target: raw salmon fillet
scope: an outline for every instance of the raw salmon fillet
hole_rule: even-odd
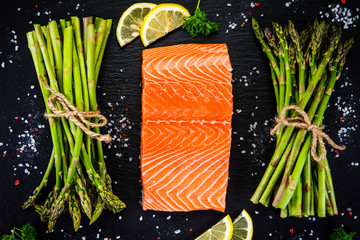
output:
[[[226,44],[184,44],[150,49],[143,50],[142,76],[143,80],[142,107],[141,156],[141,167],[143,190],[143,210],[171,211],[212,210],[224,211],[227,186],[231,139],[231,120],[233,112],[232,79],[232,69]]]

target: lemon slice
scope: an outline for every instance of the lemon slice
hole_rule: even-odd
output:
[[[197,238],[194,240],[231,240],[231,239],[233,232],[233,226],[232,221],[229,215],[225,217],[216,224],[209,229]]]
[[[168,33],[181,26],[184,22],[184,18],[190,16],[188,10],[182,6],[178,4],[170,4],[160,4],[153,8],[145,18],[143,23],[141,27],[141,31],[140,34],[142,42],[145,47],[156,40],[164,36]]]
[[[253,235],[253,225],[252,220],[249,214],[244,210],[243,210],[241,214],[234,220],[233,225],[233,231],[232,240],[251,240]]]
[[[116,32],[119,43],[121,47],[132,41],[140,35],[140,30],[145,16],[157,5],[152,3],[136,3],[129,7],[122,15],[119,21]]]

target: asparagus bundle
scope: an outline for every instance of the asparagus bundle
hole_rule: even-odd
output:
[[[328,23],[315,20],[313,24],[299,33],[291,21],[285,27],[273,22],[273,30],[266,28],[263,33],[257,22],[253,17],[252,24],[254,32],[270,62],[270,68],[277,105],[277,114],[295,122],[300,119],[299,112],[303,112],[312,123],[311,127],[317,127],[322,125],[324,113],[336,82],[339,78],[345,62],[345,57],[354,42],[352,38],[340,44],[341,28]],[[276,132],[277,142],[275,151],[265,172],[256,190],[251,199],[252,203],[260,203],[268,207],[271,198],[273,207],[281,209],[280,217],[294,216],[299,217],[315,216],[315,211],[319,217],[338,215],[332,178],[327,158],[323,153],[323,149],[313,144],[312,139],[314,133],[310,133],[311,128],[296,128],[292,126],[281,125]],[[317,151],[317,156],[322,155],[319,159],[315,156]],[[297,111],[292,109],[297,107]]]
[[[87,116],[88,125],[92,126],[93,136],[100,135],[97,114],[96,86],[102,60],[112,23],[112,19],[106,20],[97,17],[94,22],[92,17],[83,18],[83,31],[81,31],[80,21],[78,17],[72,17],[67,21],[61,18],[59,26],[55,20],[44,26],[34,24],[34,30],[27,33],[28,46],[30,50],[45,103],[52,137],[53,148],[47,169],[40,184],[24,204],[23,210],[33,205],[43,221],[48,221],[48,229],[52,230],[61,213],[67,208],[73,220],[75,231],[80,227],[81,211],[90,219],[90,224],[94,222],[100,215],[104,208],[116,213],[120,212],[126,205],[113,194],[111,186],[111,180],[106,169],[101,142],[84,133],[90,131],[90,127],[83,126],[82,130],[75,122],[80,121],[81,116],[74,116],[68,113],[69,107],[62,105],[60,100],[56,101],[56,95],[63,94],[63,98],[78,112]],[[36,203],[39,194],[47,184],[50,173],[55,164],[56,183],[43,205]],[[65,109],[65,114],[54,113],[54,105],[60,112]],[[89,117],[85,113],[90,113]]]

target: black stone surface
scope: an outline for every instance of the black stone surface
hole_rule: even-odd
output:
[[[185,213],[144,212],[141,206],[140,159],[141,89],[141,56],[143,47],[139,39],[121,49],[117,42],[115,32],[120,15],[131,5],[132,1],[112,1],[108,0],[16,1],[0,2],[0,64],[5,61],[5,68],[0,67],[0,151],[0,234],[9,233],[12,228],[31,222],[39,231],[40,239],[114,239],[118,236],[122,239],[193,239],[223,217],[224,213],[212,211],[201,211]],[[220,24],[219,32],[209,37],[191,38],[184,30],[177,30],[150,46],[155,47],[186,43],[227,43],[233,68],[234,112],[230,172],[226,212],[234,218],[245,208],[254,220],[254,240],[273,239],[328,239],[333,228],[342,224],[349,230],[360,231],[360,194],[360,167],[356,166],[360,160],[360,132],[357,127],[360,101],[360,60],[359,27],[350,26],[350,30],[344,30],[344,37],[355,36],[355,44],[347,58],[346,68],[336,87],[325,117],[326,132],[337,142],[341,141],[337,134],[341,127],[354,126],[354,130],[349,130],[347,136],[341,135],[342,142],[348,146],[339,156],[329,151],[328,156],[332,170],[339,210],[343,215],[325,218],[281,219],[277,210],[253,204],[249,200],[261,177],[270,158],[275,146],[268,133],[275,115],[275,101],[267,60],[253,34],[250,22],[252,16],[256,17],[263,28],[275,21],[285,25],[290,18],[299,29],[321,15],[318,11],[331,12],[328,4],[338,4],[351,9],[352,14],[360,14],[356,10],[359,4],[356,0],[348,1],[345,5],[338,1],[313,1],[309,0],[277,1],[273,0],[259,1],[260,6],[250,7],[251,1],[233,0],[226,1],[202,0],[201,9],[208,13],[210,18]],[[99,220],[89,227],[89,220],[83,215],[82,228],[74,234],[71,218],[68,213],[63,214],[56,225],[54,232],[46,234],[46,224],[41,222],[34,208],[23,212],[21,205],[40,182],[51,152],[51,141],[49,128],[43,114],[45,109],[26,39],[26,32],[33,29],[31,23],[46,24],[49,20],[68,19],[70,15],[83,16],[96,16],[114,19],[99,78],[98,101],[102,113],[114,122],[103,131],[113,129],[112,134],[125,134],[129,141],[114,142],[110,147],[105,146],[104,151],[109,172],[114,182],[114,191],[128,206],[123,212],[115,215],[107,211],[103,212]],[[341,108],[352,107],[355,111],[340,121],[344,114],[335,105],[339,96]],[[175,2],[182,4],[192,12],[196,6],[196,1],[179,0]],[[26,143],[36,147],[37,151],[29,147],[22,148]],[[244,20],[242,13],[250,20],[240,27]],[[128,121],[126,126],[120,121],[124,116]],[[53,186],[55,178],[52,174],[49,185]],[[31,143],[26,131],[32,136],[35,142]],[[238,25],[234,28],[229,27],[230,22]],[[20,184],[16,187],[14,181],[20,179]],[[25,174],[24,169],[30,170],[30,175]],[[250,130],[256,121],[257,125],[254,130]],[[34,129],[44,124],[46,128]],[[246,83],[242,76],[248,77]],[[353,215],[348,213],[350,207]],[[20,48],[15,51],[16,44]]]

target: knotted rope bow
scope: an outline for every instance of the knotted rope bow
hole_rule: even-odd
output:
[[[308,131],[312,132],[312,136],[311,155],[315,161],[320,162],[325,158],[326,154],[326,150],[325,145],[323,139],[324,139],[334,148],[340,150],[345,150],[345,145],[340,146],[335,143],[329,136],[322,131],[325,126],[320,126],[316,124],[312,124],[310,120],[305,111],[295,105],[290,105],[292,106],[287,106],[282,109],[280,116],[276,120],[277,123],[269,134],[274,135],[281,125],[295,127],[305,129]],[[285,112],[292,109],[298,113],[299,117],[293,117],[285,118]],[[316,150],[319,142],[322,152],[320,156],[317,155]]]
[[[100,111],[94,111],[84,112],[80,111],[62,94],[58,92],[53,89],[45,82],[43,78],[38,79],[42,82],[44,87],[52,93],[48,99],[48,106],[53,113],[49,114],[47,112],[44,116],[48,118],[53,117],[64,117],[69,119],[82,130],[88,135],[100,141],[104,141],[108,143],[112,140],[111,136],[109,134],[103,135],[90,130],[85,126],[96,127],[101,127],[106,125],[107,121],[106,117],[100,114]],[[94,118],[94,117],[102,119],[100,123],[93,123],[85,118]],[[63,110],[59,110],[56,106],[58,102],[62,106]]]

